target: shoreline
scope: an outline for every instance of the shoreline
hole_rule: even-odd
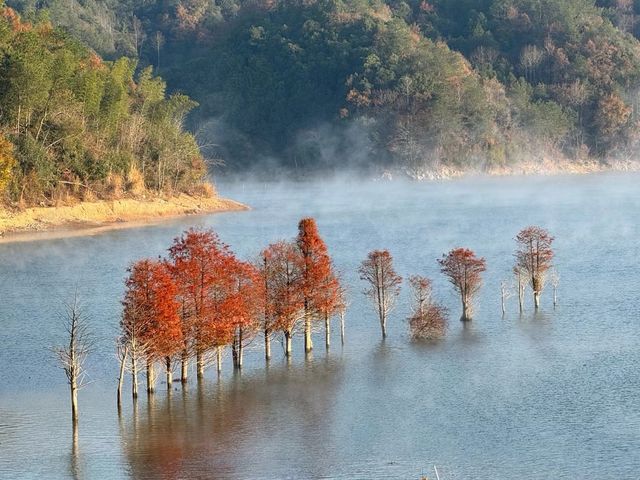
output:
[[[0,244],[90,235],[108,231],[156,224],[168,220],[188,216],[248,210],[248,206],[236,201],[220,197],[195,197],[182,194],[175,197],[166,198],[156,197],[139,199],[129,198],[114,200],[102,200],[55,207],[30,207],[20,211],[11,211],[0,208]]]

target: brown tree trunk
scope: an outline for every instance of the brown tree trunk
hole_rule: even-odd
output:
[[[538,291],[534,291],[533,295],[534,297],[534,301],[535,309],[538,309],[540,305],[540,292]]]
[[[172,373],[172,369],[171,358],[169,357],[165,357],[166,378],[167,388],[170,389],[172,388],[173,378]]]

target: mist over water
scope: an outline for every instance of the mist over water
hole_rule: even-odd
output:
[[[604,174],[585,176],[536,178],[484,178],[432,183],[361,182],[349,177],[305,183],[237,182],[217,185],[221,194],[249,204],[252,211],[179,219],[148,227],[110,231],[92,236],[0,245],[0,273],[3,382],[0,386],[0,478],[245,478],[418,479],[422,473],[433,476],[432,465],[437,464],[441,479],[589,478],[608,479],[636,478],[640,469],[640,296],[640,199],[637,175]],[[144,394],[133,410],[126,381],[123,416],[118,417],[115,400],[118,369],[114,346],[126,267],[133,259],[163,255],[173,238],[192,225],[211,227],[242,257],[252,258],[271,241],[295,236],[298,219],[313,215],[349,290],[345,347],[341,347],[337,322],[330,352],[325,351],[322,332],[317,332],[313,357],[305,362],[301,334],[294,339],[294,357],[288,365],[279,342],[275,342],[272,363],[265,369],[260,338],[247,351],[243,373],[233,374],[230,356],[226,357],[222,378],[209,370],[202,386],[193,380],[184,391],[177,382],[168,393],[163,382],[150,402]],[[434,295],[450,309],[449,332],[441,343],[413,343],[407,335],[408,293],[405,285],[399,305],[389,320],[389,339],[382,344],[375,314],[362,294],[357,268],[369,249],[389,248],[401,275],[422,274],[434,279]],[[517,298],[510,298],[504,319],[500,311],[500,281],[511,278],[515,234],[530,223],[548,228],[556,237],[556,266],[560,275],[559,306],[554,310],[550,288],[543,293],[541,310],[535,314],[528,296],[524,316],[517,313]],[[80,423],[77,443],[73,442],[66,381],[47,348],[63,340],[57,313],[76,287],[99,344],[87,364],[92,383],[80,393]],[[459,323],[460,308],[447,281],[439,274],[436,259],[454,246],[467,246],[486,258],[488,267],[473,323]]]

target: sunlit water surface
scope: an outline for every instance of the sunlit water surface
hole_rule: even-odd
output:
[[[441,479],[578,479],[627,479],[640,477],[640,176],[598,175],[573,177],[470,180],[427,184],[334,182],[306,184],[220,184],[221,193],[252,205],[252,211],[180,219],[163,224],[84,237],[0,245],[0,362],[4,376],[0,389],[0,478],[115,478],[318,479],[417,479],[437,465]],[[162,255],[174,236],[193,224],[213,227],[237,253],[251,259],[266,243],[295,235],[298,218],[314,215],[351,292],[344,348],[336,335],[329,353],[324,350],[322,332],[316,334],[313,357],[305,361],[300,336],[295,339],[293,361],[287,365],[278,342],[271,365],[265,369],[259,340],[249,349],[243,374],[234,376],[228,356],[221,379],[210,370],[203,385],[191,383],[183,390],[177,382],[168,393],[163,383],[152,400],[143,396],[134,410],[128,395],[120,418],[115,403],[117,368],[114,347],[125,268],[135,258]],[[451,309],[448,336],[440,344],[414,344],[407,335],[408,291],[390,319],[388,340],[382,344],[374,313],[363,298],[356,268],[367,252],[375,248],[390,248],[404,277],[417,272],[434,278],[436,295]],[[515,233],[528,223],[548,227],[557,237],[557,267],[561,277],[558,308],[552,308],[550,291],[545,292],[541,311],[519,315],[514,297],[509,300],[507,316],[500,316],[500,281],[510,276]],[[77,287],[98,344],[88,363],[91,384],[80,393],[81,418],[77,442],[73,440],[66,383],[47,348],[63,340],[58,313]],[[488,267],[475,320],[467,326],[458,321],[459,307],[447,283],[438,272],[436,258],[453,246],[469,246],[487,259]]]

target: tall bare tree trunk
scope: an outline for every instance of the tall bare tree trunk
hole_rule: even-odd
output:
[[[533,291],[535,309],[538,309],[540,305],[540,292],[538,291]]]
[[[167,388],[170,389],[172,388],[173,379],[171,358],[169,357],[165,357],[166,378]]]
[[[117,398],[117,403],[119,409],[121,406],[122,391],[125,372],[126,362],[127,357],[128,353],[128,345],[124,348],[124,352],[121,357],[119,375],[118,379]]]
[[[330,339],[331,335],[330,326],[330,320],[329,316],[325,313],[325,337],[326,349],[329,350],[330,346]]]
[[[184,349],[181,355],[181,383],[185,384],[186,382],[187,384],[188,376],[188,366],[189,360],[187,351]]]
[[[553,303],[554,309],[557,305],[557,288],[555,285],[553,288]]]
[[[147,358],[146,366],[147,372],[147,393],[154,393],[155,389],[155,380],[156,382],[155,373],[155,367],[154,362]]]
[[[78,422],[78,411],[77,392],[78,388],[76,379],[72,377],[70,385],[71,404],[72,416],[72,421],[74,425]]]
[[[344,347],[345,341],[345,314],[344,310],[340,310],[340,325],[341,343]]]

